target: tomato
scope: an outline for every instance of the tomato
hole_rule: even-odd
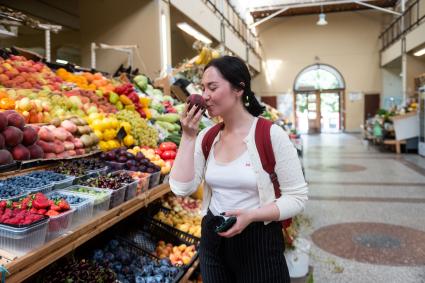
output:
[[[157,154],[161,156],[163,152],[163,151],[158,148],[156,149],[155,150],[155,154]]]
[[[164,152],[164,151],[173,150],[175,151],[177,149],[177,145],[175,143],[171,142],[164,142],[160,144],[159,149]]]
[[[176,156],[176,152],[172,150],[166,150],[168,151],[164,151],[161,155],[161,158],[164,160],[170,160],[168,159],[174,160]]]

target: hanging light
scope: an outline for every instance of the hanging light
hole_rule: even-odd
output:
[[[319,26],[323,26],[328,24],[327,20],[326,22],[326,16],[324,12],[323,14],[323,6],[321,6],[321,13],[319,15],[319,19],[316,24]]]

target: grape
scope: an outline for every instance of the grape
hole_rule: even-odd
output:
[[[146,119],[141,118],[137,112],[128,110],[120,110],[116,115],[118,120],[129,122],[132,128],[131,133],[135,139],[135,144],[139,146],[143,146],[156,147],[158,140],[158,133],[155,128],[151,126],[147,123]]]

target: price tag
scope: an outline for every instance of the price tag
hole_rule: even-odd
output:
[[[120,141],[122,141],[127,135],[126,131],[125,131],[124,127],[121,127],[116,136],[116,138]]]

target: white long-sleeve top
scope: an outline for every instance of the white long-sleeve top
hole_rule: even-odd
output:
[[[280,213],[279,220],[284,220],[292,217],[302,212],[308,197],[308,187],[303,175],[301,165],[296,150],[285,131],[276,125],[271,126],[271,139],[276,162],[275,171],[278,177],[281,191],[281,197],[276,199],[273,185],[271,181],[268,173],[263,170],[261,161],[257,149],[255,141],[255,130],[258,118],[256,118],[252,127],[244,141],[246,143],[249,156],[257,178],[257,182],[261,207],[275,201]],[[170,185],[171,189],[176,195],[185,196],[189,195],[195,192],[200,184],[205,178],[206,166],[207,163],[204,157],[202,149],[202,141],[205,134],[210,128],[210,127],[201,131],[198,135],[196,140],[194,156],[194,179],[189,182],[180,182],[170,178]],[[204,183],[202,210],[203,215],[207,213],[211,200],[212,192],[208,185]],[[212,146],[220,139],[221,131],[215,139]],[[211,152],[208,157],[208,161],[211,156]]]

